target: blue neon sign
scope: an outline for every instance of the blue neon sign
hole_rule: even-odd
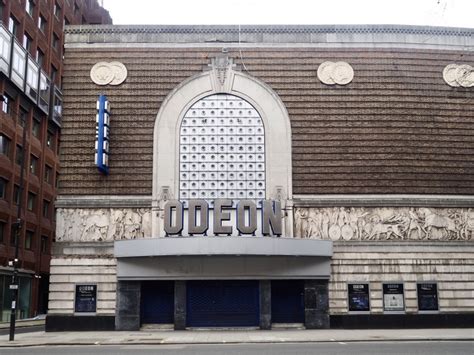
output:
[[[95,157],[95,163],[101,173],[108,175],[109,171],[109,135],[110,119],[109,114],[110,110],[110,106],[106,96],[104,95],[100,95],[97,104],[96,127]]]

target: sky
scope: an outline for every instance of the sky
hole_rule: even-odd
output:
[[[474,0],[324,0],[171,0],[99,0],[110,13],[115,24],[159,24],[163,25],[176,24],[242,24],[393,24],[462,27],[474,28]]]

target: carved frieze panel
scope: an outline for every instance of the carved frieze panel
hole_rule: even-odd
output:
[[[307,238],[341,240],[362,240],[366,241],[387,240],[470,240],[474,239],[474,209],[468,208],[358,208],[332,207],[334,208],[295,208],[295,236],[299,238]]]
[[[132,209],[128,208],[118,209],[63,209],[57,209],[56,236],[56,241],[81,242],[108,241],[127,239],[133,239],[151,237],[151,210],[142,208]]]

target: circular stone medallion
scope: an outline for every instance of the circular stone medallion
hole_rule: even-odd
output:
[[[328,61],[321,64],[320,64],[317,70],[317,75],[320,81],[325,84],[327,85],[331,85],[335,84],[335,82],[332,77],[333,65],[335,64],[332,62]]]
[[[447,84],[453,87],[458,87],[461,85],[457,82],[456,77],[458,67],[458,65],[454,64],[449,64],[444,68],[443,73],[443,78]]]
[[[97,62],[92,68],[90,72],[90,76],[92,81],[98,85],[106,85],[110,83],[114,78],[114,74],[109,65],[107,62]]]
[[[351,82],[354,76],[354,72],[352,68],[348,63],[344,62],[336,62],[333,67],[332,74],[332,78],[335,82],[336,83],[340,85],[345,85]]]
[[[124,64],[120,62],[115,61],[113,62],[108,63],[110,68],[114,75],[114,77],[110,83],[110,85],[118,85],[125,81],[125,80],[127,76],[127,70]]]
[[[460,65],[457,67],[456,74],[456,80],[459,85],[463,87],[469,87],[474,86],[474,68],[469,65]]]

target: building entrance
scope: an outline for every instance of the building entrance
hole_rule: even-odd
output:
[[[283,280],[279,281],[271,281],[271,315],[272,323],[304,323],[304,280]]]
[[[174,324],[174,281],[143,281],[141,285],[141,324]]]
[[[214,281],[187,281],[187,315],[186,322],[188,327],[246,327],[259,325],[259,281],[242,280],[228,281],[212,280]]]

